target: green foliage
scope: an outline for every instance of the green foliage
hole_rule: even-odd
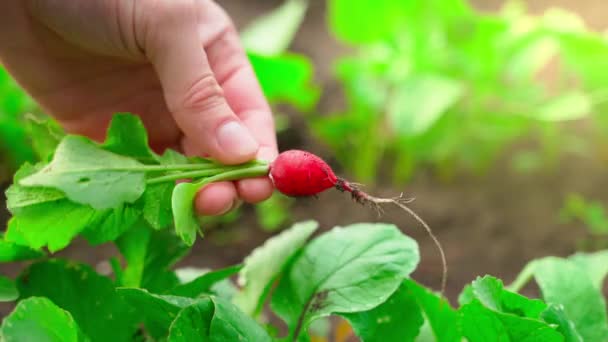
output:
[[[561,306],[565,315],[571,320],[584,341],[605,341],[608,337],[608,321],[606,309],[606,303],[602,291],[602,285],[605,277],[608,273],[608,253],[600,252],[592,254],[577,254],[567,259],[549,257],[533,261],[525,267],[512,286],[516,289],[521,287],[533,276],[540,288],[544,298],[547,303]]]
[[[13,280],[4,276],[0,276],[0,302],[4,302],[13,301],[19,297],[19,293]]]
[[[256,215],[258,223],[263,230],[272,232],[282,228],[284,224],[290,220],[290,206],[295,200],[277,192],[275,192],[270,198],[256,206]]]
[[[0,331],[0,339],[7,342],[33,341],[64,342],[78,342],[84,340],[78,326],[70,314],[56,305],[50,300],[46,298],[32,297],[20,302],[12,313],[4,319]]]
[[[247,50],[269,56],[278,55],[287,50],[300,26],[306,12],[308,5],[308,0],[286,0],[283,4],[274,10],[258,18],[246,27],[241,34],[241,39]]]
[[[596,235],[608,235],[608,217],[602,204],[596,201],[589,201],[577,194],[570,194],[566,199],[563,207],[560,212],[560,217],[562,221],[567,222],[579,221],[583,223],[590,233]]]
[[[114,240],[136,223],[142,215],[156,229],[167,228],[175,218],[175,227],[178,234],[189,245],[193,244],[199,225],[195,217],[192,203],[195,195],[201,187],[210,182],[268,174],[268,165],[259,161],[237,166],[224,166],[207,159],[198,158],[189,160],[176,152],[169,150],[162,156],[156,156],[147,146],[147,134],[138,117],[126,114],[118,114],[113,119],[104,144],[97,144],[83,137],[67,135],[58,144],[51,161],[33,166],[26,164],[16,173],[14,183],[7,191],[7,204],[14,215],[10,222],[6,236],[8,241],[38,249],[47,245],[52,252],[62,249],[77,235],[81,233],[92,243],[97,244]],[[196,183],[182,183],[175,187],[176,179],[192,178]],[[171,192],[172,200],[156,197]]]
[[[383,303],[399,286],[400,282],[414,270],[418,262],[418,248],[416,242],[402,234],[392,225],[356,224],[345,228],[338,227],[311,242],[292,263],[273,294],[272,301],[272,308],[287,324],[292,338],[299,338],[301,334],[305,334],[310,323],[315,320],[336,313],[351,313],[369,310]]]
[[[61,260],[51,260],[33,264],[21,274],[18,280],[18,287],[22,298],[35,297],[46,297],[58,306],[70,313],[85,335],[92,341],[128,340],[133,334],[136,328],[133,318],[134,313],[118,296],[110,279],[99,275],[88,266]]]
[[[310,110],[316,103],[319,97],[320,90],[315,86],[311,85],[311,80],[313,73],[313,69],[312,65],[308,59],[300,55],[285,53],[279,56],[265,56],[250,52],[248,55],[265,95],[271,103],[286,102],[291,104],[302,110]]]
[[[504,290],[502,282],[498,279],[486,276],[473,282],[467,298],[461,302],[462,306],[460,310],[462,323],[463,334],[471,342],[492,340],[517,341],[563,341],[563,336],[551,325],[541,319],[541,313],[548,308],[546,304],[539,300],[532,300],[511,292]]]
[[[36,105],[32,100],[16,83],[2,66],[0,66],[0,145],[3,157],[7,157],[6,162],[10,163],[11,168],[16,168],[24,162],[31,162],[35,161],[35,155],[28,141],[27,132],[23,120],[23,114],[36,110]]]
[[[189,306],[181,310],[171,326],[168,341],[187,341],[204,340],[221,342],[222,341],[258,341],[262,342],[271,340],[266,331],[251,318],[240,311],[232,304],[218,297],[204,298]]]
[[[4,235],[0,241],[0,263],[4,263],[11,262],[34,259],[39,258],[45,256],[45,252],[34,250],[25,246],[19,245],[15,243],[4,240]]]
[[[243,268],[239,274],[239,283],[242,287],[242,291],[234,298],[234,303],[244,312],[250,315],[254,315],[258,313],[263,305],[270,288],[277,276],[281,274],[292,258],[299,252],[301,248],[318,227],[318,223],[311,221],[295,224],[291,229],[280,234],[268,240],[264,245],[257,248],[245,259]]]
[[[392,341],[403,340],[410,341],[415,339],[419,335],[419,331],[424,321],[424,319],[414,296],[409,292],[407,283],[403,283],[385,302],[371,310],[363,312],[351,314],[342,314],[349,321],[357,335],[365,341]]]
[[[71,201],[93,206],[96,210],[115,208],[125,203],[132,203],[142,195],[145,188],[145,175],[141,164],[135,160],[106,151],[84,138],[72,136],[66,136],[58,146],[51,162],[39,171],[20,180],[19,184],[23,186],[52,188],[62,191]],[[124,153],[131,153],[129,148]]]
[[[7,190],[8,205],[13,214],[6,233],[0,241],[0,262],[38,259],[24,270],[15,281],[0,276],[0,300],[18,301],[15,310],[4,319],[0,328],[1,340],[72,341],[182,341],[199,340],[222,341],[271,341],[268,331],[278,332],[277,327],[260,325],[269,309],[288,327],[286,340],[307,341],[309,326],[316,320],[333,315],[343,316],[363,341],[411,341],[416,340],[467,341],[605,341],[608,337],[608,321],[601,287],[608,270],[608,252],[575,255],[567,259],[551,258],[535,260],[526,268],[511,289],[517,290],[534,276],[541,289],[543,299],[530,299],[504,288],[500,280],[488,276],[478,279],[463,290],[460,308],[454,308],[443,298],[410,278],[419,261],[418,244],[391,224],[361,223],[332,229],[308,241],[318,228],[313,221],[300,223],[270,239],[244,260],[243,264],[216,270],[173,269],[189,251],[199,225],[194,216],[192,199],[200,187],[211,182],[256,177],[268,173],[268,165],[261,162],[232,166],[221,165],[212,160],[185,157],[171,150],[159,157],[147,148],[147,138],[139,119],[122,114],[114,119],[105,142],[99,145],[81,137],[64,136],[45,162],[35,165],[25,164],[15,176],[14,184]],[[51,253],[65,247],[78,233],[94,244],[111,241],[121,254],[110,259],[113,275],[104,277],[80,262],[49,258],[40,249],[47,246]],[[118,191],[108,179],[108,174],[115,178],[138,177]],[[73,180],[85,174],[91,187],[77,187]],[[176,186],[174,181],[187,178],[194,181]],[[192,220],[191,226],[181,224],[179,218]],[[100,196],[89,188],[110,191]],[[159,197],[171,191],[172,201]],[[238,288],[231,279],[239,273]],[[181,187],[187,190],[185,195],[175,191]]]
[[[431,167],[444,179],[463,169],[477,173],[485,170],[507,148],[526,135],[532,136],[539,153],[527,154],[528,166],[538,167],[555,163],[561,152],[581,152],[574,144],[564,143],[564,139],[576,140],[575,136],[558,123],[590,117],[601,124],[595,125],[594,134],[605,142],[605,131],[608,121],[601,115],[606,106],[606,79],[597,72],[608,58],[608,42],[599,35],[586,30],[570,13],[552,10],[537,18],[527,15],[521,2],[512,1],[498,14],[476,13],[465,0],[398,1],[332,0],[328,2],[328,24],[335,37],[355,47],[355,52],[336,61],[335,74],[342,84],[346,102],[345,108],[329,115],[308,115],[314,134],[329,146],[342,165],[361,181],[370,182],[375,180],[382,163],[393,165],[393,181],[406,182],[419,167]],[[562,22],[571,22],[574,29],[565,29]],[[522,160],[517,153],[514,162]]]

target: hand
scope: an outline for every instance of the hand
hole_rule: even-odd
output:
[[[179,149],[187,154],[208,155],[226,164],[242,163],[255,158],[273,160],[277,153],[273,120],[271,112],[240,43],[237,32],[226,13],[211,0],[98,0],[76,1],[48,0],[27,0],[23,1],[1,1],[0,6],[4,17],[0,25],[0,60],[23,87],[70,132],[101,140],[113,112],[132,112],[140,116],[149,133],[151,147],[160,151],[170,147]],[[263,200],[272,194],[272,184],[268,178],[211,184],[198,194],[195,206],[200,214],[215,215],[227,212],[241,199],[251,203]]]

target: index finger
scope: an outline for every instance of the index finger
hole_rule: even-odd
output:
[[[250,131],[260,146],[257,157],[264,160],[271,161],[278,155],[274,122],[269,104],[266,100],[253,69],[242,46],[236,30],[228,17],[218,6],[217,11],[208,11],[209,18],[202,19],[204,22],[220,29],[202,40],[206,43],[205,48],[210,65],[218,81],[224,92],[225,97],[230,107]],[[238,181],[237,186],[239,194],[246,202],[257,202],[265,199],[271,195],[273,188],[269,178]]]

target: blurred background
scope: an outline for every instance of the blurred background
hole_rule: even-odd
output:
[[[566,256],[576,251],[608,248],[608,171],[608,19],[608,2],[601,0],[468,1],[464,0],[308,0],[219,0],[238,26],[252,62],[276,116],[280,149],[303,148],[325,157],[343,177],[364,184],[367,191],[382,197],[403,193],[417,199],[410,206],[429,222],[445,249],[450,269],[447,294],[453,300],[464,286],[478,275],[491,274],[510,282],[528,260],[547,255]],[[419,242],[423,260],[413,277],[424,284],[438,289],[442,270],[438,252],[421,227],[407,214],[390,210],[380,219],[372,209],[358,207],[345,195],[333,190],[316,198],[292,200],[278,195],[256,207],[246,206],[223,217],[202,219],[207,236],[181,265],[216,268],[236,263],[275,232],[299,220],[315,219],[326,229],[355,222],[378,221],[394,223]],[[0,179],[5,189],[19,164],[43,157],[63,133],[12,81],[5,71],[0,71],[0,126],[1,160]],[[83,239],[58,254],[90,262],[100,270],[109,269],[103,261],[117,252],[109,245],[91,247]],[[3,272],[14,276],[18,271],[3,264]],[[0,218],[4,227],[9,213],[3,212]]]

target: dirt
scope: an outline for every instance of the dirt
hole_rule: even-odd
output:
[[[429,223],[444,246],[450,267],[447,294],[453,302],[463,286],[479,275],[493,274],[510,283],[528,260],[549,255],[566,256],[574,252],[585,235],[584,227],[574,224],[560,224],[557,218],[564,196],[571,192],[578,192],[590,198],[608,202],[608,194],[604,190],[608,185],[604,164],[572,157],[563,161],[559,167],[536,174],[523,174],[515,172],[509,167],[509,158],[506,156],[482,177],[460,176],[450,183],[441,182],[426,174],[421,174],[404,189],[396,189],[383,185],[369,191],[381,196],[391,196],[403,192],[417,198],[411,206]],[[413,278],[437,290],[440,282],[441,266],[438,252],[422,228],[406,214],[391,209],[380,219],[372,210],[357,207],[347,196],[336,191],[331,191],[315,199],[296,200],[293,210],[292,221],[316,219],[324,229],[356,222],[392,222],[419,242],[422,256],[420,265]],[[207,239],[198,242],[189,256],[180,265],[215,268],[238,263],[253,249],[270,236],[259,228],[252,210],[246,207],[240,220],[235,223],[219,227],[210,232]],[[311,56],[316,66],[316,78],[325,90],[320,106],[321,113],[340,105],[339,87],[331,79],[331,61],[346,50],[331,38],[326,31],[324,13],[325,1],[312,0],[310,11],[293,45],[293,50]],[[273,8],[282,1],[223,0],[219,1],[235,19],[239,29],[258,15]],[[534,1],[529,3],[536,13],[549,4],[557,4],[570,8],[574,7],[596,28],[603,28],[602,15],[608,8],[608,4],[603,0],[576,2],[573,6],[569,0],[554,1]],[[293,116],[293,128],[278,136],[282,148],[303,147],[326,155],[327,151],[309,139],[303,119]],[[75,258],[95,265],[115,254],[115,249],[109,245],[92,248],[81,240],[60,253],[61,257]],[[482,9],[496,9],[497,1],[477,1]],[[19,268],[2,265],[1,273],[15,275]],[[8,307],[0,307],[0,315],[5,314]]]

